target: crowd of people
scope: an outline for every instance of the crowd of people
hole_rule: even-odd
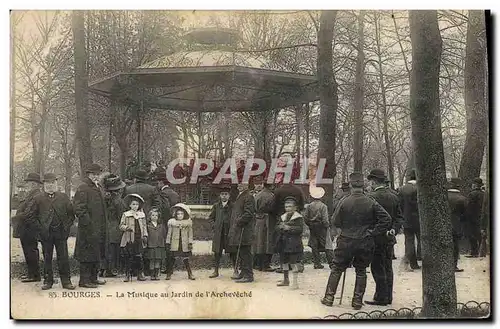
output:
[[[212,250],[214,257],[214,271],[209,277],[214,279],[218,277],[222,254],[228,254],[232,264],[234,283],[254,282],[254,270],[282,273],[283,277],[277,286],[299,289],[299,274],[304,271],[302,238],[305,226],[309,228],[309,240],[315,269],[324,268],[320,255],[323,251],[331,270],[322,304],[332,306],[342,274],[349,267],[354,267],[356,276],[352,307],[360,310],[367,283],[367,268],[371,266],[371,271],[376,285],[375,296],[367,304],[384,306],[392,303],[394,246],[397,234],[403,231],[405,238],[405,255],[402,260],[409,272],[420,268],[420,227],[417,197],[417,183],[415,171],[410,172],[408,181],[397,191],[390,189],[385,171],[374,168],[366,178],[360,173],[352,173],[335,196],[330,210],[324,201],[325,191],[320,187],[311,187],[307,198],[300,187],[293,184],[268,184],[266,174],[252,177],[250,184],[241,182],[235,186],[226,180],[212,187],[219,197],[212,207],[209,217],[213,233]],[[54,283],[52,264],[55,246],[61,283],[64,289],[76,289],[71,282],[67,238],[76,217],[78,225],[74,258],[79,262],[79,288],[95,288],[106,283],[104,278],[122,275],[127,282],[136,277],[136,281],[159,280],[163,267],[166,281],[171,279],[176,259],[182,259],[189,280],[196,280],[190,265],[194,242],[193,223],[189,206],[180,202],[179,196],[171,187],[164,171],[155,170],[155,184],[150,184],[148,173],[143,170],[136,170],[134,180],[127,185],[119,176],[112,174],[103,175],[100,165],[93,164],[85,170],[86,175],[71,201],[67,195],[57,191],[57,177],[49,172],[43,176],[31,172],[25,179],[29,189],[13,218],[14,236],[20,239],[26,262],[27,274],[21,278],[22,282],[37,282],[42,280],[40,273],[38,242],[42,244],[43,260],[43,290],[51,289]],[[466,231],[470,244],[470,257],[484,256],[485,248],[480,246],[487,229],[481,220],[484,194],[482,179],[476,178],[468,197],[461,195],[458,179],[451,179],[448,188],[448,200],[450,204],[456,272],[464,271],[458,268],[459,248],[458,243],[462,233]],[[272,256],[279,254],[279,268],[272,268]]]

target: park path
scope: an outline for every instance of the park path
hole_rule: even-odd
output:
[[[353,311],[350,305],[354,284],[354,269],[348,269],[346,280],[343,304],[339,306],[337,299],[333,308],[325,307],[319,301],[324,292],[329,273],[328,269],[314,270],[311,265],[306,265],[305,272],[299,276],[300,289],[295,291],[276,287],[276,281],[282,278],[281,274],[255,272],[255,282],[248,284],[236,284],[230,279],[231,269],[221,269],[222,276],[216,279],[209,279],[210,270],[194,270],[197,281],[188,281],[185,271],[175,272],[172,280],[151,281],[126,283],[120,278],[109,279],[107,284],[96,289],[76,289],[71,293],[76,294],[94,292],[94,296],[63,297],[63,290],[58,286],[49,291],[40,291],[40,283],[23,284],[17,279],[11,280],[12,316],[16,318],[46,319],[65,318],[79,319],[84,318],[98,319],[119,318],[136,319],[153,318],[157,319],[178,318],[239,318],[262,319],[306,318],[336,315]],[[462,257],[458,263],[466,272],[456,273],[457,294],[459,303],[474,300],[481,302],[490,300],[489,258],[470,259]],[[414,307],[421,306],[421,271],[409,272],[399,272],[399,259],[394,261],[395,279],[394,303],[391,308]],[[207,293],[251,293],[251,297],[197,297],[195,292]],[[158,297],[116,297],[129,292],[158,294]],[[371,299],[375,286],[370,273],[365,299]],[[363,311],[383,310],[388,308],[364,305]],[[402,253],[401,244],[395,251],[399,258]],[[182,297],[183,292],[192,293],[192,297]],[[77,283],[78,277],[73,277],[73,283]],[[181,295],[172,298],[173,292]],[[95,296],[98,291],[99,297]]]

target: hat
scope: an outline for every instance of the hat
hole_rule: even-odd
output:
[[[368,181],[369,180],[376,178],[374,179],[386,179],[385,173],[384,170],[377,168],[374,169],[372,169],[367,177]]]
[[[213,184],[212,182],[212,187],[217,190],[218,190],[219,194],[221,192],[227,192],[231,190],[231,181],[229,180],[223,180],[225,179],[221,180],[219,184]]]
[[[354,172],[349,175],[349,181],[351,186],[354,187],[363,187],[364,185],[364,178],[362,173],[358,172]]]
[[[474,180],[473,178],[473,183],[479,186],[483,186],[484,185],[482,179],[480,178],[475,178]]]
[[[53,182],[57,180],[57,178],[55,174],[51,173],[48,173],[43,176],[43,182]]]
[[[94,163],[95,164],[92,164],[88,167],[87,168],[85,172],[88,173],[98,174],[101,173],[102,169],[99,165]]]
[[[131,199],[138,201],[139,201],[140,205],[143,205],[145,201],[139,194],[132,193],[134,194],[130,194],[126,195],[124,199],[125,203],[130,203],[132,201]]]
[[[29,173],[25,179],[24,181],[27,182],[31,182],[29,181],[40,183],[42,183],[40,176],[38,173]]]
[[[139,179],[145,181],[149,179],[149,176],[147,172],[143,170],[140,170],[136,171],[134,178]]]
[[[118,190],[125,187],[126,185],[121,179],[119,176],[112,174],[111,174],[104,179],[104,188],[109,191],[113,191]]]
[[[341,186],[341,189],[344,190],[349,188],[350,186],[351,185],[347,182],[343,182]]]
[[[451,189],[459,189],[461,185],[461,180],[459,178],[453,177],[455,178],[450,178],[450,181],[448,183],[448,188]]]
[[[191,211],[189,207],[183,203],[178,203],[171,207],[171,210],[173,215],[175,211],[179,209],[183,210],[188,216],[189,218],[191,214]]]
[[[312,198],[317,199],[321,199],[325,194],[325,190],[321,187],[311,187],[309,191]]]
[[[290,202],[294,202],[292,203],[297,204],[297,200],[296,198],[292,196],[289,196],[284,199],[284,203]]]

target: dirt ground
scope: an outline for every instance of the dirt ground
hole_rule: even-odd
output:
[[[98,319],[115,318],[246,318],[259,319],[308,318],[354,312],[350,306],[355,280],[353,268],[347,270],[344,297],[341,306],[337,298],[333,307],[323,306],[319,301],[324,293],[329,273],[329,269],[315,270],[307,264],[304,273],[299,275],[299,290],[293,291],[286,287],[276,287],[276,282],[282,278],[282,274],[255,272],[255,282],[248,284],[237,284],[230,279],[231,269],[222,269],[220,278],[209,279],[210,270],[194,270],[197,281],[189,281],[185,271],[175,272],[171,280],[152,281],[125,283],[122,278],[110,278],[107,284],[96,289],[87,289],[77,288],[72,294],[98,292],[100,296],[62,296],[63,292],[68,292],[58,286],[49,291],[40,291],[41,283],[22,283],[18,280],[11,280],[12,316],[16,318],[94,318]],[[475,300],[479,302],[490,302],[489,258],[480,258],[472,259],[461,257],[458,265],[466,270],[456,274],[457,298],[460,303]],[[390,308],[398,309],[404,307],[413,308],[422,305],[421,270],[409,273],[400,271],[399,265],[403,250],[402,237],[398,237],[400,242],[396,247],[396,254],[399,259],[394,261],[395,280],[394,287],[394,301]],[[252,295],[245,297],[205,297],[206,293],[224,293],[245,292]],[[365,301],[372,298],[375,286],[371,274],[368,274],[369,279],[365,296]],[[128,292],[158,293],[157,297],[127,297]],[[210,242],[199,243],[195,252],[202,252],[210,247]],[[389,308],[365,305],[362,311],[382,310]],[[192,296],[182,297],[183,292],[192,293]],[[78,277],[72,277],[73,283],[78,284]],[[196,296],[197,292],[203,293],[205,296]],[[173,296],[174,292],[182,296]],[[119,297],[122,292],[125,297]]]

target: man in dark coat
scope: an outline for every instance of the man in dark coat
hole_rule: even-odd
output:
[[[341,189],[335,194],[333,198],[332,207],[329,211],[330,217],[334,212],[337,206],[343,198],[349,195],[351,191],[350,184],[347,182],[343,182],[341,185]],[[337,236],[339,232],[337,228],[333,225],[333,220],[334,219],[330,218],[331,232],[333,236]]]
[[[400,203],[404,221],[403,228],[404,226],[405,244],[405,256],[403,261],[408,271],[421,268],[420,267],[417,261],[420,253],[420,226],[418,208],[416,178],[415,170],[412,170],[409,175],[409,179],[407,183],[400,188],[399,193]],[[415,237],[417,240],[417,247],[415,247]],[[407,268],[409,262],[410,269]]]
[[[120,245],[122,233],[119,227],[122,215],[127,209],[121,196],[126,185],[119,176],[112,174],[104,178],[105,201],[107,214],[106,219],[106,234],[107,248],[105,277],[115,277],[117,276],[120,263]]]
[[[214,187],[219,191],[219,199],[213,206],[208,219],[211,224],[213,233],[212,246],[212,250],[214,254],[214,271],[208,278],[214,278],[219,276],[219,271],[220,261],[223,252],[230,253],[233,268],[236,268],[236,251],[234,247],[229,248],[228,243],[228,237],[231,215],[232,203],[230,200],[230,184],[220,184]],[[233,275],[236,276],[238,272]]]
[[[334,259],[324,298],[321,301],[323,305],[332,306],[335,294],[342,274],[351,263],[354,267],[356,272],[356,277],[354,295],[352,299],[352,307],[357,310],[361,308],[363,304],[362,302],[366,287],[367,280],[366,269],[371,264],[375,244],[374,239],[380,236],[386,235],[391,226],[391,219],[389,214],[385,211],[383,207],[372,198],[363,193],[364,179],[362,173],[352,173],[349,177],[352,188],[351,194],[342,200],[333,214],[334,224],[341,230],[334,253]]]
[[[104,198],[98,185],[99,175],[101,172],[101,167],[96,164],[92,164],[86,170],[87,177],[83,178],[83,183],[79,186],[74,196],[73,203],[74,210],[78,221],[78,229],[75,248],[75,259],[80,262],[80,277],[79,286],[86,288],[95,288],[106,283],[104,280],[98,280],[98,274],[99,266],[102,256],[105,255],[106,233],[105,229],[106,225],[106,211]]]
[[[392,265],[393,247],[396,242],[395,234],[400,230],[403,223],[403,219],[399,204],[399,200],[397,196],[388,190],[390,189],[385,185],[386,176],[384,171],[380,169],[373,169],[367,177],[372,185],[372,191],[369,195],[376,201],[387,211],[391,218],[391,228],[386,233],[375,238],[375,246],[373,258],[371,265],[371,271],[376,284],[375,294],[372,301],[365,301],[370,305],[380,305],[384,306],[388,304],[392,304],[393,280],[393,270]]]
[[[125,188],[125,195],[136,194],[140,195],[145,201],[143,208],[144,213],[148,215],[150,208],[159,208],[160,203],[158,195],[154,186],[147,184],[148,179],[150,178],[147,172],[143,170],[138,170],[135,174],[134,184],[130,185]]]
[[[232,209],[230,223],[229,239],[228,244],[236,249],[237,254],[239,248],[239,257],[237,257],[237,262],[239,261],[241,265],[241,273],[237,276],[233,276],[232,279],[237,280],[234,282],[242,283],[253,282],[253,272],[251,248],[254,236],[255,218],[255,201],[248,188],[248,184],[239,183],[238,188],[239,194],[234,203]]]
[[[40,225],[40,238],[43,247],[44,261],[44,283],[41,290],[47,290],[52,288],[54,281],[52,265],[54,246],[56,250],[59,274],[63,288],[71,290],[75,289],[71,282],[67,241],[71,227],[74,222],[75,216],[71,202],[66,194],[57,191],[57,176],[51,173],[46,173],[43,178],[44,188],[44,192],[38,193],[34,198],[31,211],[39,221]]]
[[[36,173],[29,173],[25,181],[27,183],[29,191],[26,196],[21,202],[16,214],[13,218],[13,238],[20,238],[21,243],[27,267],[27,275],[21,277],[21,282],[36,282],[41,280],[39,265],[39,251],[38,247],[39,229],[39,221],[35,213],[31,210],[35,209],[32,204],[36,195],[39,194],[42,186],[40,175]]]
[[[159,172],[157,175],[157,198],[156,202],[158,203],[161,217],[161,222],[167,223],[172,216],[171,211],[171,207],[181,202],[179,194],[173,190],[170,186],[165,172]]]
[[[462,235],[462,225],[465,221],[466,204],[467,200],[465,196],[462,195],[459,189],[460,185],[460,181],[456,178],[451,178],[449,183],[448,194],[448,201],[450,206],[451,218],[453,233],[454,255],[455,272],[461,272],[464,270],[457,267],[459,255],[459,242]]]
[[[466,219],[466,225],[470,246],[470,255],[465,256],[474,258],[479,257],[479,244],[481,240],[481,220],[484,197],[484,192],[482,189],[483,183],[481,178],[475,178],[472,185],[472,190],[469,194],[467,198]]]
[[[256,218],[255,231],[255,242],[253,248],[258,270],[268,272],[272,272],[275,270],[270,267],[272,256],[274,254],[276,235],[276,227],[277,219],[272,212],[275,206],[274,202],[275,198],[273,193],[270,189],[270,185],[264,182],[265,177],[258,176],[253,179],[254,186],[257,192],[254,197],[255,201]]]

